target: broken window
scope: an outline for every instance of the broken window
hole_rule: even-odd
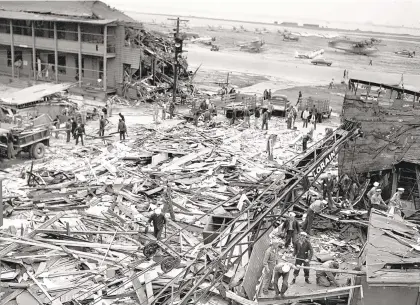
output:
[[[57,63],[58,65],[58,73],[61,74],[66,74],[66,56],[60,56],[59,54]],[[48,64],[52,65],[52,70],[55,71],[55,58],[54,54],[48,54]]]
[[[12,55],[11,48],[8,48],[7,53],[7,66],[10,67],[12,66]],[[22,60],[22,51],[16,50],[14,52],[14,62],[19,61],[17,60]]]

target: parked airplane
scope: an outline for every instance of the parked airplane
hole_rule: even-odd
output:
[[[238,45],[240,46],[240,50],[243,51],[256,53],[261,51],[265,42],[261,39],[255,39],[255,40],[245,43]]]
[[[369,40],[358,41],[354,41],[346,39],[340,39],[331,41],[327,44],[331,47],[335,49],[341,50],[352,53],[362,55],[371,55],[379,51],[374,45],[378,45],[381,41],[377,39],[373,38]]]

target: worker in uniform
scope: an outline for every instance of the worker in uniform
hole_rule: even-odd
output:
[[[295,217],[297,215],[291,211],[288,215],[287,219],[283,222],[282,227],[282,229],[285,233],[285,248],[287,248],[291,243],[294,245],[297,239],[297,237],[301,230],[298,222]]]
[[[124,121],[120,118],[119,120],[118,127],[118,131],[120,135],[120,140],[125,140],[125,135],[127,131],[127,129]]]
[[[237,113],[236,109],[237,108],[233,107],[232,114],[231,122],[230,125],[234,125],[236,119]]]
[[[367,198],[369,199],[370,202],[371,197],[375,194],[376,190],[379,186],[379,183],[378,182],[374,182],[373,186],[369,191],[367,194]]]
[[[106,122],[109,120],[105,119],[102,115],[101,118],[99,122],[99,136],[102,137],[104,136],[104,132],[106,124]]]
[[[75,118],[72,119],[71,132],[72,133],[74,140],[76,137],[75,131],[77,127],[77,123]]]
[[[317,109],[314,104],[311,110],[311,121],[313,122],[313,126],[316,131],[316,126],[318,113]]]
[[[381,189],[376,189],[376,190],[375,194],[372,195],[370,199],[371,205],[371,207],[381,210],[386,211],[388,210],[388,207],[384,201],[381,194]]]
[[[404,190],[404,188],[398,188],[396,193],[392,196],[389,202],[388,213],[388,214],[392,215],[396,214],[400,216],[401,216],[401,210],[402,206],[401,201],[401,195],[403,194]]]
[[[303,128],[307,128],[308,126],[308,119],[310,115],[310,114],[307,107],[306,108],[302,113],[303,127]]]
[[[268,129],[268,124],[269,116],[268,111],[264,111],[263,109],[262,120],[262,128],[261,128],[263,131],[265,125],[266,129],[267,131]]]
[[[166,224],[166,219],[162,212],[160,208],[156,208],[158,209],[155,209],[153,214],[150,217],[148,221],[148,223],[153,223],[154,233],[155,238],[159,240],[160,240],[163,229]]]
[[[15,157],[15,153],[13,143],[13,135],[11,131],[9,131],[7,135],[7,155],[8,159],[16,159]]]
[[[284,297],[285,292],[288,290],[288,281],[291,269],[292,270],[298,270],[298,268],[294,265],[290,263],[286,262],[279,262],[274,268],[273,273],[274,271],[274,287],[276,295],[277,296]],[[282,278],[282,282],[281,289],[279,289],[279,287],[278,282],[280,278]]]
[[[169,113],[170,119],[173,119],[174,115],[175,105],[173,101],[172,100],[169,104]]]
[[[327,201],[326,200],[322,200],[322,201],[318,199],[313,202],[308,208],[306,218],[302,226],[302,228],[308,235],[309,233],[310,235],[312,226],[315,213],[319,214],[320,213],[321,213],[327,203]]]
[[[331,176],[331,173],[328,173],[326,178],[323,179],[322,183],[323,195],[323,199],[328,199],[328,206],[330,210],[333,210],[334,209],[332,197],[332,193],[334,188],[334,181]]]
[[[287,129],[292,129],[293,121],[293,113],[292,108],[291,106],[288,110],[287,115]]]
[[[336,273],[329,271],[325,271],[317,270],[316,273],[316,281],[317,285],[325,287],[335,286],[338,287],[340,286],[336,279],[335,280]],[[322,268],[329,269],[339,269],[339,263],[334,260],[330,260],[325,262],[321,265]]]
[[[267,148],[266,148],[268,156],[268,160],[273,161],[274,157],[273,152],[275,143],[277,139],[277,135],[273,134],[272,134],[268,137],[267,144]]]
[[[244,125],[245,125],[248,127],[246,128],[250,128],[250,113],[247,106],[245,106],[244,109]]]
[[[204,123],[206,127],[208,126],[211,119],[211,114],[209,109],[207,109],[204,114],[203,117]]]
[[[260,117],[260,110],[259,108],[255,108],[254,115],[255,119],[254,126],[255,124],[255,129],[258,129],[258,121]]]
[[[305,232],[300,232],[299,237],[296,242],[294,246],[294,255],[296,258],[295,266],[309,266],[314,252],[307,233]],[[304,269],[304,273],[305,281],[308,284],[312,283],[309,280],[309,269]],[[297,276],[299,275],[300,269],[294,270],[294,277],[291,284],[295,284]]]
[[[264,268],[263,269],[263,278],[262,289],[264,294],[268,294],[268,290],[270,287],[272,283],[273,270],[279,259],[280,253],[280,242],[276,239],[267,249],[264,256],[263,263]]]
[[[87,133],[85,133],[85,129],[83,124],[78,124],[77,128],[75,129],[76,141],[76,145],[78,145],[79,139],[80,138],[82,146],[84,145],[83,136],[83,135]]]
[[[72,126],[71,119],[68,119],[65,125],[66,133],[67,137],[66,142],[69,143],[70,141],[70,137]]]

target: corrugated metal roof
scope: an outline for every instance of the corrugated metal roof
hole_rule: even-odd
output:
[[[71,87],[73,84],[69,83],[55,84],[48,83],[44,83],[26,88],[19,91],[4,95],[0,99],[0,103],[4,105],[13,106],[17,106],[26,104],[41,100],[43,97],[51,95],[65,90]]]
[[[418,269],[412,268],[411,264],[416,264],[420,263],[420,253],[414,250],[412,246],[418,246],[418,238],[420,237],[417,231],[413,229],[413,224],[403,220],[398,216],[394,219],[389,218],[372,209],[369,226],[368,239],[366,246],[367,283],[372,284],[381,284],[385,286],[390,286],[404,284],[420,284],[420,273]],[[405,265],[407,269],[400,268],[400,265]]]
[[[0,10],[8,12],[20,12],[38,15],[49,16],[58,18],[61,17],[68,17],[96,20],[102,19],[103,20],[116,20],[126,22],[135,22],[135,20],[121,12],[112,8],[100,1],[0,1]]]

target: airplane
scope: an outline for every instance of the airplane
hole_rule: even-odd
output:
[[[395,54],[403,56],[407,56],[409,58],[414,58],[414,57],[416,53],[415,51],[405,50],[401,50],[403,51],[398,51],[394,52]]]
[[[191,41],[193,43],[200,43],[206,45],[212,45],[212,42],[215,40],[211,37],[200,37],[198,38],[191,38],[190,42]]]
[[[381,41],[377,39],[373,38],[369,40],[355,41],[354,41],[346,39],[341,39],[330,41],[327,46],[332,47],[332,48],[345,51],[351,53],[362,55],[370,55],[375,53],[379,51],[374,45],[378,45]]]
[[[241,51],[251,52],[256,53],[261,51],[263,46],[266,43],[261,39],[254,39],[254,40],[247,43],[240,44],[239,46]]]
[[[295,42],[299,41],[299,37],[297,36],[295,36],[290,33],[284,33],[283,36],[283,41],[295,41]]]

